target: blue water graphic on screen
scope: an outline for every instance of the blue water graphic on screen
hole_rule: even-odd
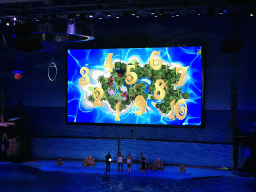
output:
[[[202,70],[201,47],[157,47],[155,48],[133,48],[111,49],[69,49],[68,52],[67,64],[68,68],[67,107],[68,123],[98,123],[121,124],[156,125],[176,125],[201,126],[202,100]]]

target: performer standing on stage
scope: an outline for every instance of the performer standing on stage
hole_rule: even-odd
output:
[[[146,170],[145,165],[145,155],[144,157],[143,153],[141,153],[141,167],[142,173],[145,173]]]
[[[123,173],[123,156],[120,151],[118,154],[117,160],[118,166],[118,171],[119,173],[119,168],[121,164],[122,170]]]
[[[109,151],[105,158],[106,166],[106,172],[110,172],[110,168],[111,158],[110,152]]]
[[[127,164],[128,168],[128,172],[132,173],[131,172],[131,166],[133,158],[132,157],[129,153],[126,159]]]

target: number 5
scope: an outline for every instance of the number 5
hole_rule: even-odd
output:
[[[130,72],[131,67],[132,68],[135,69],[135,65],[127,65],[126,75],[127,75],[126,79],[125,80],[127,84],[131,85],[137,82],[137,74],[134,72]]]

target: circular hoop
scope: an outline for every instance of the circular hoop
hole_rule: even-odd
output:
[[[55,63],[51,62],[49,66],[48,67],[48,77],[50,81],[54,81],[56,79],[57,73],[57,67]],[[56,71],[55,76],[53,79],[50,77],[49,72],[50,67],[54,67]]]

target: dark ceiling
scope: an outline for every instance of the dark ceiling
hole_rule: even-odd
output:
[[[96,17],[100,15],[106,15],[107,12],[118,13],[121,15],[125,12],[130,12],[135,11],[141,15],[150,14],[150,11],[154,9],[155,11],[164,10],[165,14],[171,14],[170,9],[180,12],[183,14],[195,13],[195,9],[200,9],[201,11],[206,13],[209,7],[214,7],[216,10],[224,8],[233,11],[247,11],[251,1],[245,0],[240,3],[235,3],[238,1],[230,0],[213,0],[209,1],[203,0],[0,0],[0,17],[4,18],[13,17],[31,17],[35,15],[39,17],[46,14],[55,14],[59,17],[63,17],[69,14],[93,13]]]
[[[7,27],[5,22],[8,20],[13,22],[14,18],[21,19],[30,19],[35,17],[39,20],[45,16],[51,17],[54,15],[58,18],[65,19],[72,15],[78,16],[84,14],[86,19],[90,19],[88,15],[93,14],[96,22],[101,14],[103,18],[107,18],[107,13],[111,12],[114,17],[118,14],[122,17],[127,13],[130,14],[134,12],[138,13],[143,17],[150,15],[152,10],[159,14],[162,13],[171,15],[178,12],[182,15],[195,14],[197,9],[206,15],[209,8],[214,8],[216,15],[219,10],[226,9],[228,13],[235,12],[243,12],[248,13],[251,9],[252,5],[246,0],[239,4],[232,0],[189,0],[122,0],[124,1],[116,0],[0,0],[0,58],[6,60],[1,64],[0,73],[7,71],[12,71],[18,62],[18,54],[13,44],[13,38],[14,30],[13,26]],[[26,54],[20,53],[20,62],[23,63],[28,61],[27,55],[32,58],[37,56],[31,52]],[[59,47],[63,49],[63,45]],[[9,66],[11,62],[13,66]]]

